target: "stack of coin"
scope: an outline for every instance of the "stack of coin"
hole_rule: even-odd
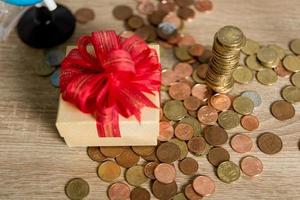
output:
[[[207,71],[206,78],[207,85],[211,87],[215,91],[224,93],[229,92],[232,88],[234,83],[232,75],[233,71],[239,66],[240,52],[241,48],[245,45],[246,39],[243,33],[239,28],[232,26],[223,27],[215,34],[213,46],[212,57],[210,62],[210,66]]]

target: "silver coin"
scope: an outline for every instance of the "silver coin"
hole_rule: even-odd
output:
[[[262,102],[261,97],[256,91],[252,91],[248,90],[249,91],[245,91],[240,95],[243,96],[250,98],[253,102],[254,104],[254,107],[256,107],[260,106]]]
[[[46,61],[49,65],[54,66],[60,65],[60,64],[64,58],[65,57],[65,53],[63,51],[59,50],[51,50],[46,53]]]

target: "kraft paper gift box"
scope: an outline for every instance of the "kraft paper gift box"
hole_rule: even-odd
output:
[[[97,130],[95,116],[81,112],[76,106],[63,100],[60,95],[56,125],[61,137],[63,137],[67,145],[70,147],[105,146],[145,146],[156,145],[159,132],[159,108],[160,104],[159,93],[155,91],[155,95],[147,94],[145,95],[158,107],[156,108],[143,107],[141,111],[141,122],[138,122],[135,117],[125,118],[119,114],[119,122],[121,137],[99,137]],[[159,56],[159,45],[150,45],[150,48],[154,48]],[[67,47],[67,53],[75,47]],[[93,49],[91,48],[87,50],[92,53]]]

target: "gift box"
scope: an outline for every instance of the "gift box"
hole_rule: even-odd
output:
[[[91,39],[83,38],[78,42],[78,46],[71,46],[67,48],[67,55],[62,64],[60,79],[61,95],[60,94],[56,126],[59,133],[69,147],[88,146],[139,146],[156,145],[159,132],[159,108],[160,104],[159,97],[160,79],[160,64],[156,65],[155,55],[159,61],[159,45],[154,45],[146,46],[140,38],[125,39],[118,36],[113,32],[103,32],[92,35]],[[97,43],[97,37],[104,38],[116,37],[117,42],[121,43],[122,48],[129,52],[128,55],[122,51],[118,52],[107,58],[105,58],[107,47],[103,47],[103,42],[111,42],[102,40],[100,44]],[[88,60],[86,53],[98,60],[105,70],[97,71],[96,83],[91,78],[91,84],[96,84],[95,87],[86,83],[86,79],[94,75],[87,68],[86,74],[81,74],[87,67],[92,66],[79,59],[84,59]],[[130,78],[130,73],[128,74],[129,78],[125,76],[127,72],[126,65],[128,56],[133,59],[135,63],[148,63],[148,59],[150,59],[151,66],[143,66],[139,69],[133,69],[134,73],[140,74],[137,81]],[[106,74],[115,74],[119,73],[114,71],[107,73],[114,65],[106,65],[105,60],[113,64],[121,59],[123,52],[126,59],[117,63],[117,67],[121,66],[119,75],[114,76],[119,80],[115,80]],[[105,80],[106,83],[94,93],[90,94],[97,85],[104,82],[100,80]],[[104,88],[108,87],[109,83],[117,87],[103,92]],[[102,74],[110,78],[98,79]],[[99,104],[93,105],[88,101],[92,100]],[[85,98],[87,92],[92,99]],[[124,74],[124,80],[118,78]],[[74,99],[77,94],[80,90],[80,95]],[[117,96],[124,93],[126,98],[121,96]],[[105,95],[115,97],[111,99]],[[94,109],[86,109],[87,106]],[[154,68],[149,70],[147,67]],[[140,48],[145,50],[136,50]],[[141,101],[145,103],[140,105]],[[100,56],[105,53],[104,57]],[[108,48],[116,48],[111,46]],[[86,84],[83,88],[82,84]],[[88,51],[81,51],[85,49]],[[80,70],[76,71],[78,67]]]

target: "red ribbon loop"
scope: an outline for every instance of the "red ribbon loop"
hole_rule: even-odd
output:
[[[97,128],[99,137],[120,137],[119,120],[119,114],[127,118],[133,116],[139,121],[141,120],[141,110],[144,106],[157,108],[145,95],[145,93],[153,94],[154,91],[159,91],[160,87],[161,73],[161,67],[158,61],[158,57],[154,49],[150,49],[146,43],[137,36],[133,36],[127,39],[119,36],[113,31],[102,31],[100,32],[93,32],[91,36],[83,36],[78,40],[77,47],[69,52],[61,64],[60,85],[63,99],[77,106],[83,112],[92,114],[96,116]],[[90,43],[93,47],[95,52],[95,56],[89,54],[87,48]]]

